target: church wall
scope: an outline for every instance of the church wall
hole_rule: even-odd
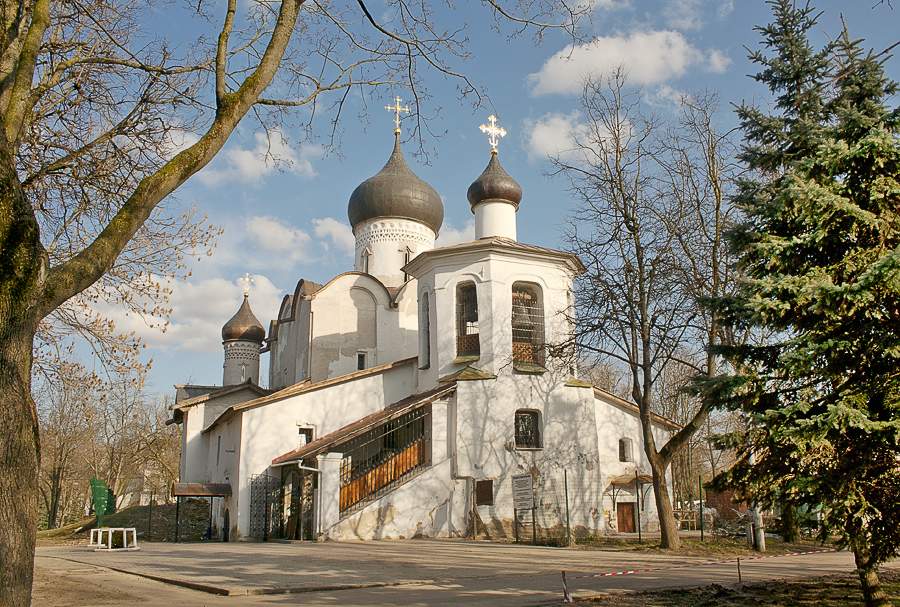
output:
[[[310,378],[315,382],[358,370],[358,354],[364,353],[366,368],[416,355],[416,336],[415,321],[402,316],[400,310],[391,306],[390,297],[382,285],[368,276],[357,274],[348,274],[339,277],[317,293],[311,302],[312,328]]]
[[[604,511],[604,519],[609,522],[608,527],[615,529],[616,515],[612,491],[608,484],[611,478],[626,475],[633,476],[637,468],[642,474],[650,474],[650,465],[643,446],[643,435],[639,418],[636,414],[622,409],[599,398],[595,398],[600,467],[603,471]],[[645,530],[658,530],[658,514],[651,486],[643,488],[645,494],[641,504],[641,524]],[[619,442],[620,438],[631,438],[633,462],[619,462]],[[653,433],[658,449],[669,437],[669,432],[662,426],[654,424]],[[635,502],[635,492],[630,488],[616,493],[615,502]],[[668,478],[670,493],[672,480],[670,474]]]
[[[202,416],[203,422],[202,429],[208,428],[225,410],[231,406],[242,403],[257,397],[258,394],[247,389],[243,389],[209,400],[203,404],[203,412]]]
[[[221,534],[223,529],[225,509],[229,510],[229,516],[231,528],[228,535],[233,536],[236,529],[237,521],[231,514],[235,509],[236,504],[238,469],[240,458],[240,437],[241,425],[239,417],[233,417],[207,433],[208,455],[206,463],[206,482],[215,483],[227,483],[232,485],[232,496],[213,500],[213,527]]]
[[[415,385],[415,366],[410,364],[393,368],[379,374],[364,377],[324,389],[301,394],[241,413],[241,453],[238,488],[238,519],[240,535],[247,535],[249,529],[250,477],[267,471],[274,458],[300,446],[299,428],[314,428],[314,440],[410,395]]]
[[[496,380],[459,382],[457,392],[458,411],[456,417],[456,476],[479,480],[493,480],[494,506],[478,506],[479,515],[491,535],[509,535],[513,529],[512,476],[526,474],[533,476],[536,495],[540,503],[538,524],[543,527],[555,527],[565,523],[563,472],[568,475],[571,525],[581,535],[599,531],[602,494],[594,405],[588,391],[565,386],[563,376],[549,372],[541,376],[518,375],[502,375]],[[520,408],[540,412],[542,449],[518,449],[515,442],[515,414]]]
[[[448,441],[448,429],[455,398],[451,397],[448,401],[439,401],[432,403],[432,466],[396,489],[342,519],[334,525],[324,530],[326,537],[336,540],[373,539],[398,539],[418,537],[457,537],[465,535],[468,515],[466,485],[466,480],[453,478],[451,453]]]
[[[184,412],[184,419],[182,427],[183,437],[181,482],[204,482],[206,474],[206,453],[207,449],[206,438],[202,433],[204,427],[205,403],[201,403],[191,407]]]
[[[467,363],[484,371],[496,374],[508,368],[512,361],[512,331],[511,322],[512,286],[517,280],[538,285],[542,295],[545,326],[545,342],[550,343],[562,342],[571,334],[569,321],[565,315],[569,308],[572,274],[554,260],[547,260],[505,252],[457,254],[452,259],[436,259],[433,270],[420,277],[419,291],[433,293],[436,327],[440,328],[433,339],[432,370],[423,374],[421,388],[433,385],[439,377],[453,373],[462,367],[457,361],[456,314],[457,285],[470,281],[475,283],[478,303],[480,355],[478,359]]]

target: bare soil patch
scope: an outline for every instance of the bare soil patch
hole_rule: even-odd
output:
[[[613,594],[577,601],[580,605],[590,605],[624,607],[832,607],[857,607],[863,604],[858,578],[853,574],[842,574],[796,581],[772,581],[727,587],[718,584],[697,588],[623,594]],[[890,599],[900,602],[900,571],[884,569],[880,573],[880,579]]]

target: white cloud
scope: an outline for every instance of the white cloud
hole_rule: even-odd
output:
[[[145,319],[136,315],[126,313],[123,307],[99,306],[98,311],[114,322],[117,331],[135,333],[150,347],[198,352],[221,352],[221,328],[240,306],[242,295],[242,288],[237,278],[230,280],[220,277],[186,282],[180,281],[163,281],[172,291],[170,303],[173,311],[168,325],[160,318]],[[251,290],[250,298],[252,309],[267,331],[269,322],[277,313],[283,294],[265,275],[254,275],[255,283]]]
[[[678,30],[695,30],[700,29],[703,25],[703,15],[705,12],[705,7],[703,7],[703,0],[669,0],[662,12],[668,26]]]
[[[441,229],[441,231],[436,241],[436,246],[441,247],[471,241],[475,239],[475,228],[474,219],[469,219],[462,227],[457,229],[450,224],[445,224]]]
[[[661,84],[654,92],[646,94],[645,100],[652,105],[661,106],[670,106],[681,107],[683,100],[691,98],[689,94],[679,89],[673,87],[667,84]]]
[[[717,14],[719,18],[726,18],[733,12],[735,7],[734,0],[720,0],[719,6],[717,10]]]
[[[724,73],[731,64],[731,59],[721,51],[717,49],[713,49],[710,54],[708,66],[709,70],[715,73]]]
[[[309,246],[312,240],[308,233],[271,216],[253,216],[246,221],[246,235],[249,241],[249,249],[267,253],[266,257],[271,259],[271,255],[282,262],[293,263],[309,255]],[[240,255],[246,255],[247,248],[243,246]]]
[[[334,247],[340,252],[349,255],[353,255],[355,248],[355,238],[350,227],[345,223],[334,218],[328,217],[323,218],[317,218],[312,220],[315,236],[321,240],[326,247]]]
[[[583,139],[588,128],[581,121],[581,116],[578,111],[567,114],[559,113],[548,113],[535,120],[530,120],[525,123],[526,143],[528,155],[533,160],[559,157],[563,158],[576,153],[576,139]]]
[[[531,74],[528,78],[533,95],[559,94],[576,94],[580,92],[586,78],[609,75],[620,67],[624,68],[630,84],[637,85],[657,84],[681,77],[689,67],[697,65],[716,71],[724,69],[723,61],[728,59],[718,50],[704,51],[693,46],[680,32],[668,30],[656,31],[639,31],[619,36],[599,37],[590,42],[573,47],[567,46],[549,58],[538,72]]]
[[[163,148],[163,153],[167,159],[172,157],[196,143],[200,138],[196,133],[179,128],[173,128],[167,132],[167,136],[164,141]]]
[[[577,10],[586,9],[593,10],[599,8],[605,10],[619,10],[627,7],[631,4],[630,0],[583,0],[576,3],[574,8]]]
[[[303,143],[297,148],[292,147],[279,130],[271,130],[268,135],[264,132],[258,132],[254,135],[255,145],[250,148],[244,148],[236,145],[223,150],[211,166],[201,171],[196,177],[205,185],[212,186],[233,182],[256,183],[280,168],[286,170],[302,177],[310,178],[318,175],[312,163],[323,155],[323,148],[319,145]]]

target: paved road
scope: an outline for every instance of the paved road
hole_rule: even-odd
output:
[[[105,554],[92,552],[85,547],[40,547],[36,561],[40,578],[35,595],[50,607],[57,605],[115,605],[137,600],[140,604],[161,607],[207,605],[242,607],[250,605],[394,605],[401,606],[479,604],[519,606],[558,602],[562,595],[560,570],[566,570],[570,589],[577,595],[614,590],[640,590],[714,583],[731,584],[737,582],[736,561],[709,563],[706,559],[611,551],[587,551],[463,542],[427,541],[305,544],[145,544],[139,552]],[[852,557],[846,553],[827,553],[798,556],[774,557],[740,562],[744,581],[811,576],[853,570]],[[150,576],[200,585],[232,596],[219,596],[157,582],[139,576]],[[80,591],[92,587],[116,593],[109,596],[81,596]],[[598,573],[634,569],[639,574],[603,578]],[[64,596],[65,602],[53,603],[57,596]]]

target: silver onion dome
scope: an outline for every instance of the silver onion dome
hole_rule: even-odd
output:
[[[235,314],[222,328],[222,337],[223,341],[241,340],[262,343],[265,338],[265,329],[250,308],[248,296],[245,293],[243,301],[239,309]]]
[[[355,226],[369,219],[388,217],[408,219],[424,224],[437,234],[442,224],[444,212],[442,201],[437,192],[427,183],[414,174],[405,161],[400,145],[399,134],[396,134],[393,152],[384,167],[375,175],[362,182],[351,194],[348,207],[348,217],[351,225]]]
[[[507,202],[518,208],[523,194],[523,190],[516,180],[510,176],[500,164],[496,150],[492,150],[491,157],[487,166],[482,173],[468,188],[467,197],[472,207],[482,202],[493,200]]]

